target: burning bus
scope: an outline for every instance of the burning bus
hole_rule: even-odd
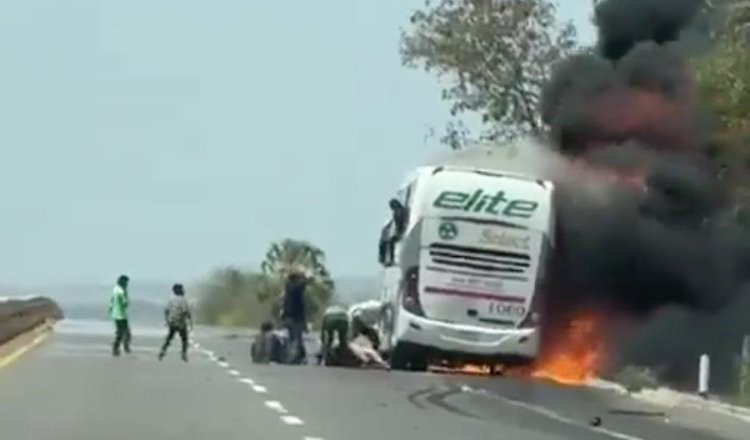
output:
[[[394,369],[425,370],[432,361],[497,365],[524,365],[535,361],[540,349],[540,314],[545,275],[554,244],[555,212],[553,200],[555,188],[552,182],[524,175],[466,166],[428,166],[418,168],[409,175],[390,204],[391,212],[381,235],[380,262],[383,267],[381,298],[388,306],[380,327],[382,346]]]

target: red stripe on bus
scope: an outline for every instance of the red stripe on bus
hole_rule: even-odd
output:
[[[486,293],[467,291],[454,289],[431,287],[428,286],[424,288],[426,293],[453,296],[467,297],[477,299],[522,303],[526,302],[525,298],[521,297],[502,296]]]

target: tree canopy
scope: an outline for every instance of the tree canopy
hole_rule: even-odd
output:
[[[426,1],[425,8],[411,15],[411,28],[403,33],[401,52],[403,63],[407,66],[436,72],[449,83],[443,90],[443,98],[452,103],[451,113],[454,117],[465,112],[475,112],[481,116],[485,129],[482,137],[488,139],[511,139],[520,135],[542,135],[544,128],[538,110],[542,87],[548,77],[552,66],[576,48],[574,27],[569,23],[561,23],[557,20],[555,4],[545,0],[440,0],[435,4]],[[442,139],[453,148],[460,148],[465,129],[461,124],[454,122],[447,127],[447,135]]]
[[[277,309],[282,298],[283,288],[287,275],[293,270],[302,270],[308,278],[307,295],[308,302],[307,307],[309,313],[313,316],[321,311],[330,300],[335,290],[335,286],[325,262],[325,254],[321,249],[310,243],[300,240],[286,239],[272,244],[267,252],[264,260],[261,265],[262,272],[265,276],[270,290],[265,293]]]
[[[723,16],[727,19],[722,23],[715,35],[712,50],[704,55],[694,59],[692,64],[697,91],[697,97],[715,116],[718,123],[715,136],[721,148],[719,153],[732,170],[733,183],[736,187],[739,205],[750,206],[750,158],[747,147],[750,140],[750,65],[746,61],[750,54],[748,26],[750,22],[750,5],[745,5],[744,11],[737,8],[740,4],[720,5],[729,8]],[[750,215],[745,208],[742,222],[750,227]]]

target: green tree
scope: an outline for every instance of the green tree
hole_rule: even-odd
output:
[[[334,292],[334,283],[326,266],[324,252],[312,244],[298,240],[287,239],[276,243],[272,243],[258,272],[234,267],[226,267],[214,271],[198,287],[198,303],[196,307],[196,314],[199,321],[206,324],[224,326],[257,326],[265,320],[273,320],[278,317],[286,278],[291,270],[296,269],[304,271],[310,280],[307,291],[307,308],[309,315],[315,320],[328,303]]]
[[[707,104],[719,118],[723,129],[730,132],[747,132],[750,128],[750,70],[750,65],[747,61],[750,50],[743,32],[732,26],[719,35],[714,49],[705,56],[698,59],[694,65],[696,83],[698,87],[699,98]]]
[[[316,316],[328,304],[335,290],[335,284],[326,265],[325,253],[319,248],[312,244],[302,240],[286,239],[271,244],[261,265],[261,271],[266,277],[267,282],[264,293],[262,295],[264,299],[270,299],[273,304],[273,309],[278,310],[281,300],[287,275],[293,270],[302,270],[309,279],[307,294],[307,309],[311,316]]]
[[[486,139],[511,139],[520,135],[541,135],[545,131],[538,109],[543,85],[547,80],[552,66],[570,53],[576,48],[574,27],[569,23],[558,23],[555,5],[548,0],[440,0],[434,5],[427,0],[424,10],[416,11],[411,17],[411,28],[402,34],[401,54],[404,65],[436,72],[443,79],[448,78],[448,86],[443,89],[443,99],[452,102],[451,115],[457,116],[465,112],[479,113],[485,128],[482,137]],[[465,127],[455,122],[450,124],[442,140],[453,148],[460,148],[465,134]]]
[[[747,148],[750,139],[750,64],[746,61],[750,54],[748,27],[750,20],[750,8],[746,3],[729,3],[715,6],[721,8],[728,8],[725,13],[715,15],[727,18],[719,25],[712,50],[706,54],[693,60],[694,76],[697,89],[697,98],[712,111],[719,121],[715,134],[717,153],[729,167],[731,183],[735,188],[738,202],[737,212],[743,223],[750,227],[748,207],[750,207],[750,159]]]
[[[231,267],[216,270],[207,279],[198,286],[198,303],[196,308],[197,318],[201,323],[224,326],[257,326],[269,317],[270,311],[270,304],[261,300],[261,295],[264,290],[266,282],[265,278],[262,274]]]

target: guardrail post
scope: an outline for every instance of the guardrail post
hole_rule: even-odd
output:
[[[742,351],[740,365],[740,400],[744,405],[750,404],[750,335],[745,335],[743,338]]]
[[[698,393],[701,397],[706,398],[708,397],[709,388],[710,370],[710,359],[708,354],[701,354],[699,361],[699,374]]]

